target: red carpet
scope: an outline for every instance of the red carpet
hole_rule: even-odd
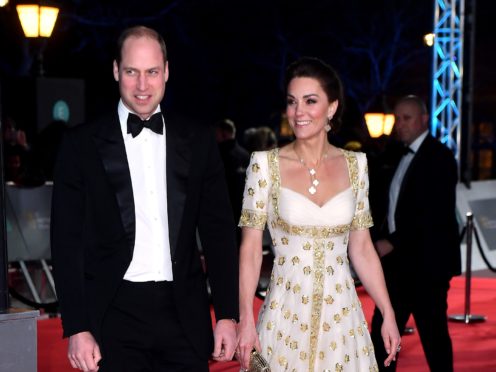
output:
[[[472,278],[472,290],[471,313],[487,316],[487,321],[482,323],[468,324],[450,322],[449,327],[454,349],[455,372],[496,371],[496,298],[496,279]],[[61,340],[61,330],[60,319],[44,319],[38,321],[38,372],[66,372],[73,371],[66,357],[67,347],[67,340]],[[403,337],[401,357],[398,363],[398,371],[405,372],[429,372],[418,336],[415,332],[413,335]],[[465,277],[458,277],[453,279],[449,296],[449,314],[463,314],[465,297]],[[239,372],[239,366],[237,362],[212,363],[211,372]],[[361,287],[359,293],[367,319],[371,319],[374,304]],[[259,307],[261,303],[258,299],[255,306]],[[409,325],[414,326],[413,321]]]

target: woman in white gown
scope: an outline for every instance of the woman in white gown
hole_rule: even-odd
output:
[[[387,366],[395,356],[400,346],[400,338],[387,292],[380,263],[370,238],[368,229],[372,224],[368,201],[368,185],[367,162],[365,154],[350,152],[337,148],[328,142],[327,132],[339,122],[342,98],[342,88],[339,78],[333,69],[318,59],[306,57],[297,61],[288,67],[286,78],[287,96],[286,112],[296,140],[283,148],[253,153],[247,173],[241,220],[242,238],[240,253],[240,312],[238,356],[242,369],[248,368],[250,350],[254,347],[269,361],[272,371],[313,372],[336,371],[374,371],[378,370],[368,329],[350,271],[348,256],[360,280],[381,311],[385,320],[382,329],[385,346],[389,354],[384,362]],[[267,222],[275,252],[274,264],[266,298],[259,315],[256,327],[253,311],[253,300],[259,277],[262,258],[262,233]]]

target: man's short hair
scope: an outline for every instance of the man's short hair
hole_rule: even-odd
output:
[[[412,103],[416,105],[416,106],[420,108],[422,114],[427,115],[429,114],[425,102],[419,96],[413,95],[406,95],[399,99],[399,101],[395,104],[397,105],[401,103]]]
[[[115,56],[116,63],[119,67],[122,59],[122,49],[125,42],[128,38],[133,37],[137,38],[146,37],[155,40],[159,43],[163,56],[164,62],[164,66],[167,61],[167,52],[165,42],[162,36],[155,30],[145,26],[135,26],[126,29],[121,33],[117,41]]]
[[[232,120],[228,119],[223,119],[216,122],[215,125],[216,128],[225,133],[227,133],[233,136],[234,136],[236,132],[236,128],[234,123]]]

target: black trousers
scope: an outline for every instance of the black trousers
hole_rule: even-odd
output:
[[[429,367],[432,372],[453,372],[453,355],[451,339],[448,331],[447,308],[447,295],[449,288],[449,282],[421,281],[403,281],[397,278],[386,278],[389,294],[395,314],[397,325],[400,332],[404,330],[409,317],[413,316]],[[387,356],[381,334],[382,317],[380,311],[376,308],[373,314],[371,335],[380,371],[391,372],[396,371],[396,362],[392,362],[389,368],[384,367],[384,361]]]
[[[102,360],[99,365],[101,372],[195,372],[208,371],[208,361],[200,357],[193,348],[180,325],[173,300],[173,290],[171,282],[135,282],[123,281],[121,286],[103,321],[101,344]]]

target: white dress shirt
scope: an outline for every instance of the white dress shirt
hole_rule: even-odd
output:
[[[410,164],[425,138],[426,138],[428,134],[428,130],[426,130],[409,145],[409,147],[413,152],[409,152],[403,156],[398,166],[391,183],[389,193],[388,223],[389,233],[393,233],[396,229],[395,222],[395,212],[399,194],[404,176]]]
[[[133,138],[131,134],[127,134],[127,119],[130,112],[125,106],[121,100],[118,106],[118,113],[126,151],[131,177],[135,209],[136,233],[132,260],[124,276],[125,280],[136,282],[173,280],[170,250],[167,207],[166,154],[165,127],[163,135],[155,133],[148,128],[144,128],[139,135]],[[158,106],[155,112],[160,112],[160,106]]]

